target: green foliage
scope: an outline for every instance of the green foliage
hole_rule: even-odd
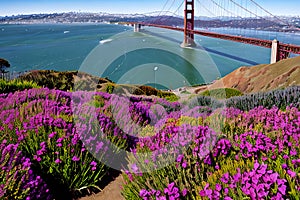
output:
[[[166,91],[160,91],[159,89],[157,96],[161,98],[165,98],[167,100],[171,102],[175,102],[179,100],[179,97],[174,94],[174,93]]]
[[[207,96],[211,96],[218,99],[225,99],[230,98],[234,96],[242,96],[243,94],[243,93],[236,89],[228,88],[218,88],[220,89],[207,90],[201,93],[201,95]]]
[[[106,92],[110,94],[112,94],[114,90],[115,86],[116,85],[112,83],[109,83],[105,84],[105,90],[104,88],[105,92]]]
[[[27,89],[35,88],[39,88],[40,87],[36,83],[32,81],[28,81],[14,80],[8,81],[1,79],[0,80],[0,93],[8,93],[17,91],[21,91]]]
[[[52,70],[39,70],[37,71],[32,71],[19,77],[18,79],[21,80],[25,80],[29,81],[32,80],[42,87],[46,87],[50,89],[57,89],[65,91],[74,91],[72,90],[79,91],[77,90],[86,91],[94,91],[101,88],[101,85],[107,83],[111,83],[111,81],[107,79],[94,76],[81,72],[76,71],[72,71],[60,72]]]
[[[41,161],[36,161],[35,165],[43,175],[41,176],[48,177],[49,181],[67,189],[72,192],[79,192],[83,189],[88,188],[95,188],[99,190],[97,184],[106,173],[108,169],[102,164],[97,161],[97,170],[91,170],[92,166],[89,164],[96,159],[86,150],[82,151],[82,141],[72,145],[71,141],[62,129],[55,128],[54,130],[46,126],[44,126],[37,129],[39,134],[37,135],[35,130],[31,130],[27,132],[28,135],[24,141],[20,145],[23,152],[30,156],[32,160],[37,159],[32,155],[36,155],[41,148],[41,143],[47,141],[45,145],[47,151],[40,155]],[[61,147],[58,147],[57,139],[62,138]],[[48,138],[51,133],[56,133],[54,137]],[[71,160],[76,156],[79,160],[77,161]]]
[[[216,99],[212,97],[200,95],[196,95],[198,96],[194,96],[187,102],[187,106],[188,104],[189,108],[193,108],[197,106],[208,106],[214,109],[220,108],[224,106],[224,104],[223,102]]]

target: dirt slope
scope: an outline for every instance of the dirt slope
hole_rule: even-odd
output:
[[[234,88],[239,90],[245,93],[251,93],[261,91],[266,91],[289,86],[296,85],[300,85],[300,56],[297,57],[286,59],[273,64],[265,64],[249,67],[241,67],[212,84],[204,88],[202,87],[194,92],[198,93],[208,88],[210,89],[221,88]]]

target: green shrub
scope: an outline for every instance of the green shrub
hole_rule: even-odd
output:
[[[197,106],[208,106],[214,109],[220,108],[224,106],[224,102],[221,101],[209,96],[197,95],[198,96],[194,96],[187,102],[185,103],[187,104],[189,108],[193,108]]]
[[[179,97],[174,94],[175,93],[164,91],[158,91],[158,92],[157,96],[161,98],[163,98],[171,102],[174,102],[179,100]]]
[[[207,90],[201,93],[201,95],[207,96],[211,96],[218,99],[225,99],[230,98],[234,96],[241,96],[244,94],[238,90],[230,88],[218,88],[220,89]]]
[[[0,80],[0,93],[8,93],[17,91],[21,91],[27,89],[35,88],[39,88],[40,87],[36,83],[32,81],[28,81],[14,80],[8,81],[1,79]]]

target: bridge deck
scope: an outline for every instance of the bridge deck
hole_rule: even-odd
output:
[[[188,30],[191,32],[195,34],[211,37],[216,38],[234,41],[237,42],[245,43],[268,48],[272,48],[272,40],[266,40],[254,38],[245,37],[241,36],[237,36],[225,34],[216,33],[212,32],[196,30]],[[279,47],[279,51],[282,51],[296,54],[300,54],[300,46],[289,44],[280,43]],[[163,25],[151,24],[146,24],[140,23],[146,26],[150,26],[155,27],[162,28],[179,31],[184,31],[184,28],[175,27]]]

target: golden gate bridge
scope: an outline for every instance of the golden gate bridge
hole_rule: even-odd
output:
[[[133,22],[127,23],[134,26],[134,30],[138,33],[142,26],[150,26],[178,31],[182,31],[184,35],[183,41],[180,47],[194,47],[197,45],[194,41],[194,34],[199,35],[238,42],[259,46],[271,49],[271,63],[273,63],[289,57],[291,53],[296,54],[300,54],[300,46],[292,44],[288,44],[282,43],[275,39],[273,40],[269,40],[243,36],[226,34],[201,30],[195,30],[195,0],[184,0],[177,8],[174,13],[178,12],[182,6],[184,6],[183,27],[165,25],[161,22],[167,16],[162,16],[154,21],[152,22]],[[246,20],[261,19],[267,19],[269,21],[273,21],[283,26],[291,26],[288,22],[274,15],[253,0],[197,0],[201,7],[208,13],[215,16],[226,16],[231,19],[242,19]],[[171,5],[168,11],[161,10],[158,15],[159,17],[164,12],[170,12]],[[164,9],[170,0],[168,0],[164,5]],[[232,21],[239,21],[237,20],[231,20],[230,23],[232,26]],[[172,6],[176,0],[173,0]]]

